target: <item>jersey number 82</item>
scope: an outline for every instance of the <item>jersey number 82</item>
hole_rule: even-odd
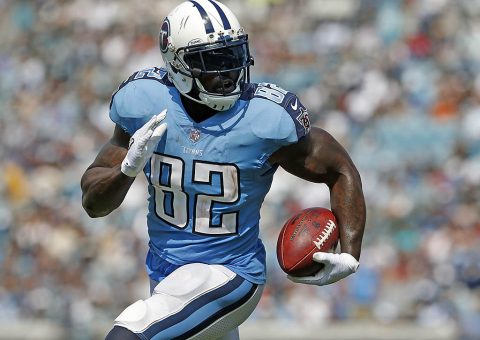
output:
[[[220,179],[220,194],[212,194],[196,193],[193,198],[194,200],[192,232],[200,234],[217,235],[231,235],[238,233],[238,211],[219,214],[220,223],[214,224],[213,208],[215,203],[232,204],[238,202],[240,196],[239,189],[239,168],[233,164],[221,164],[194,160],[191,177],[193,183],[213,185],[212,175],[216,174]],[[155,153],[152,157],[150,163],[151,169],[149,178],[154,190],[155,213],[159,218],[173,226],[180,229],[186,228],[188,224],[189,196],[184,190],[185,175],[185,168],[184,161],[180,158]]]

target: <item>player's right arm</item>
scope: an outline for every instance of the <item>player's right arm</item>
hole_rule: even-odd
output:
[[[109,142],[103,147],[94,161],[88,168],[82,177],[81,184],[83,194],[82,203],[85,210],[92,217],[101,217],[107,215],[121,204],[135,178],[143,169],[155,150],[160,139],[166,131],[167,125],[164,121],[166,114],[166,109],[159,114],[152,116],[148,122],[135,132],[131,138],[120,126],[116,125],[114,133]]]
[[[107,215],[121,204],[134,180],[135,177],[130,177],[124,174],[121,170],[121,165],[127,154],[130,137],[120,126],[116,125],[113,135],[109,141],[104,145],[93,162],[84,173],[81,180],[82,196],[82,205],[90,217],[101,217]]]

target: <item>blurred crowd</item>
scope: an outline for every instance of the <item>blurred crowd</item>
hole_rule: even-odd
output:
[[[361,173],[367,202],[368,218],[359,273],[334,285],[322,288],[294,285],[288,281],[276,262],[275,245],[279,229],[291,214],[305,207],[328,206],[328,192],[324,186],[305,183],[280,170],[262,211],[261,230],[268,253],[268,284],[251,321],[274,320],[296,324],[319,324],[347,320],[368,320],[388,324],[406,320],[428,328],[451,324],[466,338],[480,338],[480,75],[480,0],[437,0],[411,1],[389,0],[268,0],[226,1],[248,31],[255,60],[252,82],[272,82],[297,94],[308,109],[313,125],[329,130],[350,153]],[[104,219],[90,219],[81,207],[80,176],[114,130],[107,113],[110,96],[120,83],[136,70],[162,65],[156,39],[162,19],[180,0],[117,1],[111,0],[0,0],[0,233],[0,321],[12,322],[26,318],[52,320],[73,331],[71,338],[87,339],[94,322],[111,322],[125,306],[148,295],[148,282],[143,265],[147,243],[146,226],[146,180],[138,177],[121,208]]]

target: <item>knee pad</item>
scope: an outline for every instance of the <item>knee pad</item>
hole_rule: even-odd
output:
[[[181,305],[181,301],[175,297],[164,295],[155,295],[145,300],[140,300],[127,307],[115,320],[114,324],[128,329],[136,333],[141,333],[153,323],[167,317],[176,311]]]

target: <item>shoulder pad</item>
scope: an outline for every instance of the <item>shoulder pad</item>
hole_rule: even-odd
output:
[[[282,107],[289,115],[294,122],[298,138],[299,139],[309,133],[310,129],[310,123],[307,110],[294,93],[285,90],[275,84],[267,83],[261,83],[257,84],[250,84],[245,90],[241,99],[246,100],[250,100],[254,98],[262,98],[270,101]]]
[[[110,104],[110,108],[111,108],[113,101],[114,96],[125,86],[129,83],[136,80],[143,79],[149,79],[157,81],[167,86],[173,86],[173,84],[168,80],[167,71],[163,68],[154,67],[134,72],[131,76],[121,83],[117,90],[113,93],[111,99]]]

